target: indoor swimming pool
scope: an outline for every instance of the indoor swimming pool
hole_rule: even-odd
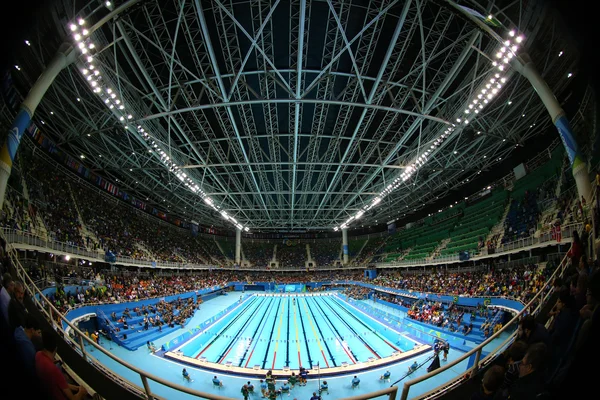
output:
[[[354,365],[374,360],[378,360],[413,349],[417,343],[377,321],[336,295],[278,294],[256,294],[247,298],[231,312],[209,328],[198,333],[178,349],[185,356],[207,362],[243,368],[275,370],[309,368],[318,365],[321,369]]]

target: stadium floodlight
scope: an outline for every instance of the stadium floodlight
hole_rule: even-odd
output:
[[[94,57],[97,47],[90,35],[90,31],[83,26],[87,23],[83,18],[79,18],[74,22],[70,23],[68,27],[71,32],[74,43],[74,47],[80,51],[81,55],[78,61],[78,69],[89,84],[93,92],[97,94],[103,102],[118,120],[122,123],[125,130],[129,130],[127,121],[135,120],[134,116],[119,97],[117,91],[111,87],[101,74],[101,67]],[[152,135],[141,126],[137,124],[137,131],[143,139],[147,142],[149,147],[153,147],[155,151],[149,148],[148,152],[153,158],[156,153],[163,165],[181,181],[185,183],[186,187],[194,193],[200,195],[207,205],[218,211],[220,209],[192,179],[179,171],[180,167],[169,152],[162,149]],[[232,223],[239,229],[250,230],[236,221]],[[108,1],[104,4],[112,11],[113,3]]]
[[[473,117],[477,117],[480,111],[494,99],[498,94],[507,80],[504,71],[509,65],[519,48],[519,44],[524,41],[524,35],[517,35],[516,30],[512,30],[507,33],[505,40],[501,42],[499,47],[495,55],[496,60],[491,62],[495,70],[493,71],[488,79],[484,79],[480,87],[473,92],[473,96],[462,110],[461,114],[455,118],[457,124],[462,127],[469,125],[473,120],[460,118],[465,114],[470,114],[472,109],[474,113]],[[400,175],[401,182],[407,182],[417,170],[422,168],[427,162],[427,156],[431,154],[441,146],[443,142],[453,133],[456,128],[456,124],[451,124],[438,137],[422,147],[427,150],[421,154],[417,154]],[[391,185],[384,188],[379,195],[372,200],[364,209],[368,210],[380,203],[382,199],[399,187],[398,185]],[[356,220],[365,212],[361,210],[352,218]],[[339,228],[345,228],[351,220],[349,220]],[[488,19],[492,20],[491,14]],[[573,76],[570,73],[568,77]],[[498,80],[501,82],[496,84]]]

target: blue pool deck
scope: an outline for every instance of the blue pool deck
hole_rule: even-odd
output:
[[[265,292],[245,292],[258,295],[245,300],[241,306],[249,306],[249,301],[257,301],[251,307],[253,318],[246,320],[241,317],[228,328],[244,339],[235,340],[235,334],[219,337],[204,353],[207,361],[218,362],[226,368],[228,363],[241,362],[251,368],[264,362],[267,367],[284,367],[287,362],[293,371],[300,364],[309,366],[308,353],[301,350],[308,345],[313,363],[319,361],[320,371],[326,372],[326,359],[330,364],[332,358],[340,365],[345,362],[350,366],[353,352],[359,361],[375,357],[372,353],[391,354],[395,351],[386,342],[398,347],[403,343],[391,342],[391,337],[382,334],[383,328],[375,335],[348,314],[358,315],[359,311],[346,308],[350,313],[345,313],[342,304],[336,304],[336,298],[327,298],[324,303],[317,304],[313,299],[297,300],[297,305],[285,304],[286,298],[261,297]],[[260,398],[258,378],[239,376],[229,373],[209,371],[150,353],[144,346],[134,351],[130,351],[104,339],[102,346],[123,360],[149,373],[183,386],[234,398],[241,398],[240,390],[242,385],[250,381],[256,386],[254,398]],[[351,384],[353,374],[324,377],[329,385],[329,394],[325,394],[323,398],[338,399],[381,389],[390,384],[379,380],[380,375],[387,370],[391,371],[391,382],[405,375],[409,366],[416,360],[419,364],[432,355],[433,351],[429,350],[387,366],[376,367],[356,374],[362,380],[358,389],[352,389]],[[240,300],[239,295],[231,294],[206,301],[186,326],[198,326],[212,315],[219,313]],[[409,398],[422,394],[466,371],[469,363],[467,359],[429,380],[413,386]],[[90,351],[90,355],[115,373],[143,388],[139,375],[97,351]],[[308,385],[302,387],[296,386],[291,392],[290,399],[307,399],[318,389],[319,375],[317,369],[310,371]],[[197,398],[149,380],[152,393],[167,399],[178,399]],[[186,344],[194,359],[201,350],[192,348],[194,342],[206,344],[213,340],[214,331],[222,328],[219,321],[210,328],[212,334],[201,335]],[[402,311],[365,299],[365,305],[402,317]],[[265,338],[265,331],[279,338],[279,342],[261,341],[253,343],[246,339],[256,332],[258,338]],[[175,331],[153,342],[158,348],[181,335],[181,331]],[[299,313],[304,319],[304,329],[308,339],[325,338],[324,341],[304,342]],[[464,353],[460,350],[452,348],[448,356],[448,362],[458,358]],[[215,374],[224,382],[221,389],[213,387],[211,380]],[[192,377],[193,382],[187,382],[182,377],[181,372],[184,365]],[[492,350],[502,342],[502,337],[489,344],[484,350]],[[426,374],[426,365],[406,379]],[[464,339],[462,349],[469,349],[476,345]],[[418,333],[407,328],[406,335],[414,338]],[[331,354],[326,350],[325,343],[331,344]],[[359,327],[363,327],[364,336],[360,336]],[[275,386],[279,387],[283,380],[278,380]],[[238,313],[233,311],[230,315],[234,318]],[[256,355],[249,355],[253,350]]]

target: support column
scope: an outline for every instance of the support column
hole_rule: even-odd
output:
[[[18,113],[8,132],[6,140],[0,152],[0,209],[4,200],[8,179],[11,173],[12,166],[21,139],[25,130],[29,125],[36,109],[47,90],[61,70],[76,60],[76,52],[67,44],[63,44],[59,49],[58,53],[47,66],[29,92],[27,96],[21,105]]]
[[[343,227],[342,232],[342,241],[343,259],[343,263],[344,265],[348,264],[349,260],[348,236],[347,229]]]
[[[235,262],[237,265],[241,265],[241,229],[237,228],[236,229],[236,237],[235,256]]]
[[[592,194],[591,186],[586,162],[582,158],[577,144],[573,136],[569,122],[560,104],[545,81],[535,67],[528,54],[523,54],[519,55],[520,62],[517,61],[512,64],[531,84],[536,91],[549,112],[550,116],[558,131],[568,156],[572,168],[572,172],[577,186],[579,199],[583,196],[588,204],[590,203]]]

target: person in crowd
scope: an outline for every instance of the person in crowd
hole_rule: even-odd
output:
[[[530,345],[523,359],[519,365],[519,377],[509,390],[509,400],[526,400],[535,399],[544,389],[544,368],[547,357],[547,347],[545,343],[541,342],[536,342]]]
[[[352,380],[352,388],[357,388],[360,383],[360,379],[355,375],[353,379]]]
[[[310,399],[311,400],[321,400],[321,396],[319,394],[318,396],[316,392],[313,392],[313,394]]]
[[[419,366],[418,362],[416,360],[409,366],[407,374],[411,374],[414,373],[418,368]]]
[[[267,397],[268,392],[267,388],[268,389],[267,383],[263,380],[261,378],[260,382],[260,386],[262,397],[263,398]]]
[[[251,395],[254,391],[254,386],[249,380],[246,385],[248,389],[248,391]]]
[[[284,393],[286,393],[290,391],[290,387],[288,382],[286,381],[285,380],[280,388],[280,390]]]
[[[487,370],[484,375],[482,381],[481,388],[477,391],[471,396],[471,400],[495,400],[501,398],[500,392],[500,388],[502,384],[504,376],[504,368],[498,365],[494,365]]]
[[[45,330],[42,334],[43,349],[37,352],[35,358],[35,364],[38,378],[40,379],[48,394],[52,399],[56,400],[60,399],[79,400],[84,399],[87,394],[87,390],[82,386],[68,384],[67,380],[59,366],[55,364],[55,359],[57,351],[57,343],[56,332]]]
[[[292,389],[293,389],[297,382],[297,375],[296,377],[295,372],[292,372],[290,377],[288,378],[288,382],[290,385]]]
[[[156,347],[153,342],[149,341],[147,341],[147,349],[151,351],[153,353],[157,352],[156,351]]]
[[[246,384],[244,384],[241,389],[241,392],[244,400],[248,400],[249,396],[249,393],[248,388]]]
[[[324,380],[321,384],[320,388],[319,389],[319,393],[326,392],[328,392],[328,384],[326,380]]]
[[[183,378],[187,381],[190,382],[192,382],[191,377],[189,373],[186,369],[187,368],[183,368],[182,373]]]
[[[501,388],[505,394],[506,394],[514,382],[518,379],[519,375],[519,366],[522,360],[526,353],[527,349],[527,344],[523,341],[515,341],[510,347],[506,353],[505,356],[507,360],[506,365],[506,371],[504,375],[504,379]]]
[[[386,370],[386,372],[380,376],[380,380],[389,380],[391,376],[391,372],[388,370]]]
[[[41,332],[40,325],[34,317],[28,313],[25,318],[25,321],[23,325],[16,328],[14,332],[15,345],[19,361],[25,372],[31,380],[36,378],[35,359],[37,350],[36,345],[41,340]]]
[[[25,289],[23,283],[19,281],[14,281],[14,287],[13,296],[10,301],[8,306],[9,326],[12,331],[18,327],[24,325],[25,318],[27,311],[24,304],[24,299]]]
[[[218,380],[217,376],[214,376],[212,380],[213,384],[213,385],[221,387],[223,387],[223,383],[219,378]]]
[[[535,321],[534,315],[526,315],[519,323],[519,330],[517,338],[518,340],[522,340],[529,345],[540,342],[548,344],[549,339],[549,335],[547,330],[544,325]]]
[[[4,320],[8,325],[9,318],[8,311],[8,307],[11,299],[13,295],[15,285],[12,276],[8,273],[3,273],[2,287],[0,291],[0,307],[1,315],[4,319]]]

